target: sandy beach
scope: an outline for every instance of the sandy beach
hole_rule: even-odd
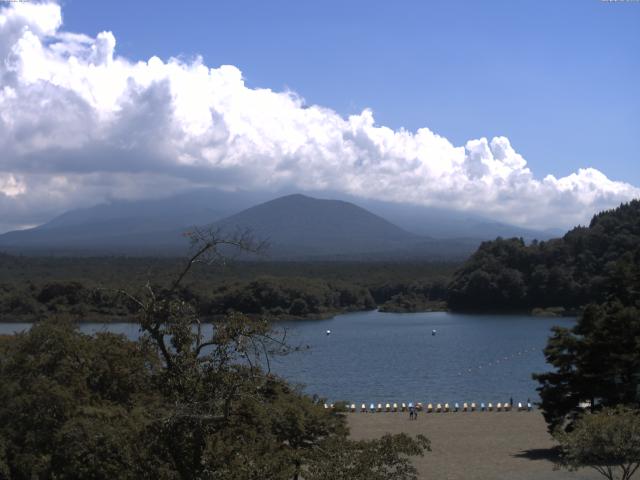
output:
[[[499,412],[420,413],[417,420],[411,421],[408,413],[350,413],[347,417],[353,439],[373,438],[388,433],[425,434],[431,441],[432,451],[414,460],[422,479],[455,480],[588,480],[601,478],[598,473],[590,469],[584,469],[577,472],[553,469],[554,442],[547,432],[544,420],[539,411],[527,412]]]

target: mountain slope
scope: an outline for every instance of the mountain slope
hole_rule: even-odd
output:
[[[257,238],[266,239],[270,244],[270,254],[274,256],[325,255],[341,255],[391,251],[402,249],[419,241],[420,237],[405,231],[380,217],[351,203],[335,200],[322,200],[296,194],[279,198],[250,208],[216,223],[216,226],[228,231],[239,229],[250,229]]]
[[[412,233],[440,239],[463,238],[482,240],[492,240],[499,236],[506,238],[515,237],[521,237],[528,241],[535,239],[544,240],[563,235],[566,231],[560,229],[538,230],[516,226],[497,221],[469,212],[462,212],[436,207],[402,204],[365,199],[352,200],[362,207],[388,220],[402,228]]]
[[[257,194],[249,194],[245,192],[228,192],[206,189],[202,189],[162,199],[131,201],[117,201],[92,207],[69,211],[40,226],[31,229],[11,232],[0,236],[0,246],[10,251],[48,251],[52,253],[120,253],[153,254],[172,251],[184,251],[187,244],[180,233],[193,225],[208,224],[245,208],[264,198]]]
[[[0,249],[10,252],[80,255],[122,254],[145,255],[168,255],[183,254],[188,246],[182,233],[196,225],[213,225],[227,229],[250,228],[258,238],[269,239],[272,245],[269,253],[272,258],[305,259],[409,259],[413,258],[450,259],[465,259],[483,240],[514,235],[530,238],[529,232],[502,224],[481,224],[479,218],[465,219],[461,214],[415,206],[405,206],[374,201],[365,201],[366,209],[346,201],[317,199],[298,194],[281,197],[262,204],[270,195],[264,192],[226,192],[209,189],[202,189],[162,199],[131,201],[120,201],[67,212],[36,228],[0,234]]]

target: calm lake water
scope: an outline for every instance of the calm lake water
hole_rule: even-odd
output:
[[[288,322],[278,322],[277,328],[286,330],[290,344],[303,346],[303,350],[272,360],[272,370],[293,382],[304,385],[305,391],[325,397],[332,401],[344,399],[358,403],[385,402],[505,402],[511,397],[516,401],[537,400],[536,383],[531,378],[531,372],[542,372],[549,369],[542,352],[553,325],[572,326],[575,319],[534,317],[521,315],[466,315],[441,312],[408,314],[399,314],[372,311],[340,315],[331,319]],[[124,334],[131,339],[139,336],[136,324],[82,324],[81,330],[88,333],[105,330]],[[29,324],[0,324],[0,333],[9,333],[29,328]]]

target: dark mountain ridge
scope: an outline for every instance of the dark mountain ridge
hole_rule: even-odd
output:
[[[416,218],[413,231],[400,227],[394,222],[347,201],[318,199],[298,194],[288,195],[255,205],[269,197],[264,193],[231,192],[203,189],[163,199],[136,201],[118,201],[65,213],[38,227],[0,235],[0,249],[13,253],[71,255],[182,255],[189,245],[182,233],[196,226],[212,226],[230,230],[234,228],[249,228],[259,239],[268,239],[272,246],[268,254],[274,259],[353,260],[428,258],[437,259],[464,259],[477,247],[482,239],[495,238],[487,233],[485,237],[465,236],[465,229],[448,229],[461,234],[454,239],[424,234],[426,226],[445,218],[443,211],[432,216],[427,210],[407,206],[408,216],[402,216],[397,205],[390,206],[382,202],[371,202],[378,208],[403,219],[405,226],[411,226],[411,218]],[[508,226],[497,224],[493,227],[497,232],[510,231]],[[464,224],[454,214],[456,226]],[[478,234],[474,226],[466,232]]]
[[[303,253],[307,255],[332,255],[390,251],[397,250],[418,242],[420,237],[405,231],[384,219],[351,203],[337,200],[321,200],[298,194],[293,194],[270,201],[245,210],[216,223],[222,230],[250,229],[257,238],[264,239],[270,243],[270,254],[277,256],[285,255],[292,256]]]

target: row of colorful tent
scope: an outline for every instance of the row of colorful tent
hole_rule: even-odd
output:
[[[534,408],[531,402],[518,402],[512,405],[510,402],[500,403],[495,403],[490,402],[486,404],[483,401],[478,404],[474,402],[469,403],[465,402],[461,405],[456,401],[452,406],[448,403],[426,404],[419,402],[415,404],[411,403],[395,403],[377,404],[371,403],[368,408],[365,402],[361,404],[359,411],[364,413],[387,412],[405,412],[414,409],[417,411],[423,411],[427,413],[469,412],[480,411],[510,411],[513,409],[519,411],[530,411]],[[352,412],[356,412],[358,410],[355,403],[347,405],[347,409]],[[325,409],[331,409],[335,408],[334,404],[324,404]]]

